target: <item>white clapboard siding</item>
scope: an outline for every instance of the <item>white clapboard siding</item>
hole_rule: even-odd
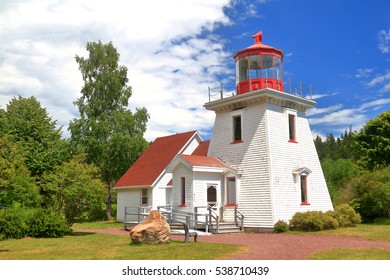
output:
[[[231,126],[232,119],[231,112],[218,112],[216,116],[212,137],[209,150],[209,156],[215,156],[220,158],[226,163],[243,171],[238,197],[238,207],[245,216],[245,227],[272,227],[273,225],[270,182],[269,159],[266,132],[266,108],[265,104],[255,104],[242,110],[243,137],[243,143],[231,144],[232,127]]]
[[[288,142],[288,125],[286,109],[278,105],[268,104],[267,118],[270,150],[270,157],[272,176],[272,191],[274,210],[274,223],[278,220],[283,220],[287,221],[297,212],[302,212],[310,210],[316,210],[325,211],[333,209],[315,147],[313,141],[308,122],[303,112],[297,112],[296,123],[296,133],[297,143],[292,143]],[[310,205],[301,205],[300,187],[299,176],[294,180],[293,170],[303,167],[306,167],[312,171],[308,177],[308,198]]]
[[[131,207],[135,209],[136,207],[140,206],[140,198],[141,200],[140,188],[129,188],[125,189],[121,189],[117,190],[117,221],[121,221],[120,222],[124,221],[124,215],[125,207]],[[150,197],[150,192],[149,194],[149,199]]]

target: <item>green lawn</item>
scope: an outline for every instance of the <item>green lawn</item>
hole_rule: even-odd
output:
[[[28,238],[19,240],[10,240],[0,241],[0,260],[134,260],[200,260],[223,259],[227,258],[236,252],[240,252],[246,249],[240,246],[222,244],[198,243],[184,243],[181,241],[172,241],[168,244],[156,245],[149,245],[145,244],[139,245],[131,244],[128,236],[104,234],[86,233],[78,233],[63,238],[39,239]]]
[[[373,241],[384,242],[390,242],[390,225],[362,224],[355,227],[343,228],[339,228],[335,230],[327,230],[316,232],[299,232],[291,231],[290,234],[304,234],[327,235],[333,235],[355,237],[362,238]],[[351,249],[344,248],[342,249],[335,249],[316,252],[308,256],[307,259],[314,260],[390,260],[390,249],[355,249],[357,248]]]
[[[383,242],[390,242],[390,225],[363,224],[361,224],[355,227],[341,228],[333,230],[325,230],[317,232],[304,232],[290,231],[287,233],[294,234],[312,234],[329,235],[333,235],[346,236],[363,238],[369,240]]]
[[[390,249],[378,249],[374,248],[368,249],[358,249],[354,248],[348,249],[342,248],[344,249],[337,249],[327,250],[316,252],[308,256],[306,259],[311,260],[390,260]]]

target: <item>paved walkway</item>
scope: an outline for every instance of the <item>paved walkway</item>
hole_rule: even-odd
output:
[[[243,245],[248,247],[248,251],[231,256],[231,259],[250,260],[303,260],[307,256],[317,251],[339,248],[377,248],[390,249],[390,242],[381,242],[371,241],[359,238],[327,235],[304,235],[282,234],[262,234],[238,233],[236,234],[223,234],[207,236],[201,236],[198,238],[199,242],[219,243]],[[116,229],[107,229],[79,230],[77,231],[104,233],[124,235],[128,235],[128,232],[116,227]],[[171,236],[176,240],[183,240],[183,236]]]

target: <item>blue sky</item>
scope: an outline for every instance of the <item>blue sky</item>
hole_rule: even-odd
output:
[[[254,43],[251,35],[263,30],[263,43],[283,50],[286,90],[290,91],[287,80],[291,79],[293,91],[302,83],[304,94],[308,94],[310,84],[318,107],[307,112],[313,134],[323,136],[332,133],[337,137],[352,124],[354,130],[360,129],[367,120],[390,108],[390,1],[382,0],[364,1],[244,0],[200,0],[194,1],[168,0],[164,1],[84,0],[22,0],[12,1],[0,0],[0,106],[4,109],[13,95],[36,96],[49,113],[63,128],[64,136],[68,137],[67,126],[72,118],[78,117],[78,112],[73,103],[80,95],[82,84],[81,75],[74,59],[75,55],[86,56],[85,45],[89,41],[113,42],[120,54],[120,63],[128,67],[129,84],[133,90],[133,95],[130,99],[131,110],[145,105],[151,115],[146,136],[149,141],[162,135],[198,129],[205,139],[209,138],[214,119],[214,113],[204,110],[203,104],[208,101],[207,87],[214,87],[223,82],[226,88],[233,89],[235,76],[233,53]]]

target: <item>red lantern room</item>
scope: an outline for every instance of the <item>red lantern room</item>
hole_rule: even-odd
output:
[[[283,70],[282,66],[283,52],[280,50],[262,43],[262,33],[261,31],[252,36],[255,40],[255,44],[249,47],[239,51],[234,56],[236,67],[236,90],[237,94],[242,94],[263,88],[272,88],[280,91],[284,91],[283,78]]]

